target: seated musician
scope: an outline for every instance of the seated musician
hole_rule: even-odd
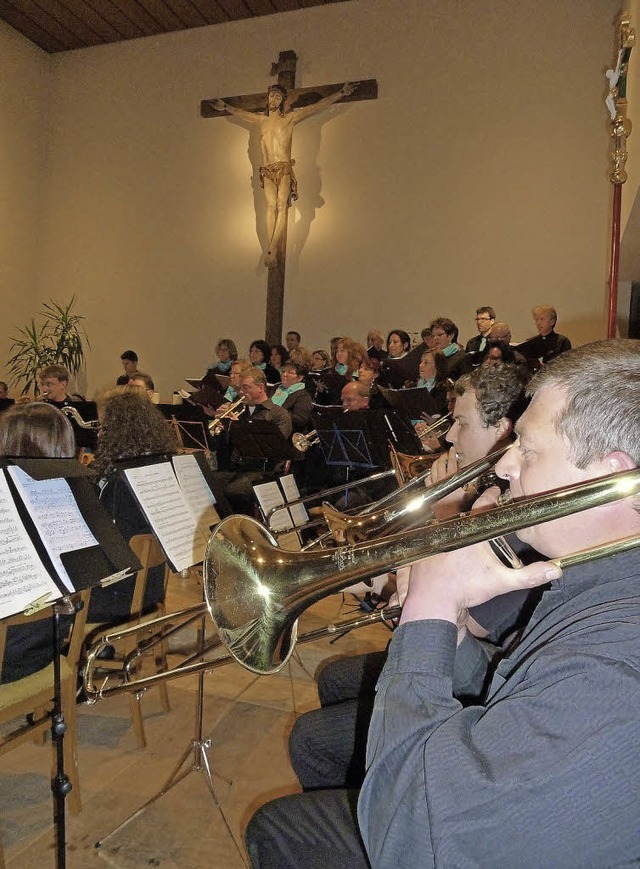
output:
[[[371,329],[367,334],[366,345],[367,349],[367,353],[370,358],[375,360],[379,363],[388,357],[388,353],[384,348],[384,343],[385,345],[383,334],[377,329]]]
[[[305,380],[309,370],[306,365],[289,359],[282,368],[282,383],[276,390],[272,397],[273,403],[287,410],[291,417],[293,432],[309,432],[313,405],[312,397],[306,387]]]
[[[217,342],[215,350],[217,358],[217,362],[212,363],[207,370],[207,374],[229,376],[232,364],[238,357],[238,352],[235,342],[229,338],[222,338]]]
[[[455,323],[448,318],[440,317],[431,322],[431,336],[433,340],[435,349],[441,350],[447,359],[448,371],[448,377],[455,381],[463,374],[470,372],[472,365],[471,357],[460,346],[457,342],[458,334],[458,329]]]
[[[381,379],[384,386],[397,389],[403,388],[409,382],[416,380],[419,362],[419,354],[411,350],[411,342],[409,334],[405,331],[400,329],[390,331],[387,337],[388,358],[383,361]]]
[[[133,350],[126,350],[121,354],[120,358],[124,373],[117,378],[115,386],[123,386],[127,384],[130,377],[138,372],[138,354]]]
[[[364,383],[357,381],[351,381],[344,386],[341,393],[341,399],[343,410],[346,412],[352,411],[365,410],[369,408],[370,395],[369,387]]]
[[[360,365],[367,357],[366,349],[359,343],[348,337],[342,337],[338,342],[335,355],[337,360],[334,365],[328,372],[321,374],[317,386],[315,403],[321,405],[340,405],[342,389],[345,384],[352,380]]]
[[[419,377],[416,384],[417,388],[426,388],[431,394],[441,415],[445,415],[447,411],[446,395],[448,383],[448,367],[446,358],[440,350],[426,350],[421,356],[419,370]]]
[[[381,363],[375,358],[370,357],[361,363],[357,373],[357,379],[359,383],[368,388],[369,392],[369,402],[368,406],[373,409],[384,408],[388,408],[389,404],[384,398],[378,388],[377,384],[381,371]]]
[[[571,349],[571,340],[567,337],[555,332],[555,328],[557,321],[557,311],[552,305],[537,305],[532,310],[532,315],[538,331],[537,335],[518,345],[516,349],[526,357],[532,370],[536,369],[562,353]]]
[[[149,399],[152,399],[155,391],[155,385],[153,380],[148,374],[141,372],[137,372],[130,377],[126,385],[130,388],[136,388],[143,389]]]
[[[281,380],[282,371],[284,364],[289,360],[289,352],[285,346],[281,345],[272,345],[270,349],[270,364],[277,370]]]
[[[256,505],[253,486],[272,478],[278,463],[268,462],[261,458],[243,457],[234,449],[231,459],[231,471],[219,471],[214,475],[224,492],[233,512],[253,515]],[[292,432],[291,416],[288,411],[274,403],[267,395],[267,384],[264,372],[258,368],[253,367],[241,373],[240,390],[246,410],[246,415],[251,420],[265,420],[275,424],[284,438],[289,439]]]
[[[39,378],[41,390],[41,398],[46,402],[60,409],[72,403],[72,400],[68,394],[69,373],[65,367],[60,365],[49,365],[42,369],[39,374]]]
[[[311,370],[314,372],[321,372],[331,367],[330,355],[324,349],[318,349],[313,351],[312,356],[312,361]]]
[[[400,624],[378,683],[367,753],[367,772],[359,798],[356,826],[354,803],[343,790],[284,799],[287,829],[261,839],[260,814],[249,827],[249,848],[253,866],[294,866],[286,852],[313,854],[312,866],[335,865],[390,867],[457,866],[602,867],[636,865],[640,847],[635,784],[640,776],[640,757],[636,749],[637,710],[640,700],[638,550],[623,551],[616,542],[640,534],[638,490],[623,486],[620,499],[540,524],[522,528],[517,535],[550,559],[594,547],[613,545],[613,554],[604,548],[597,561],[560,567],[552,562],[537,562],[514,572],[498,562],[486,542],[431,557],[413,566]],[[509,482],[513,496],[527,496],[637,468],[640,458],[640,344],[636,341],[599,341],[555,358],[531,380],[532,403],[517,423],[517,442],[497,464],[497,473]],[[468,641],[468,611],[511,590],[530,588],[551,581],[530,621],[503,658],[481,702],[463,708],[453,695],[452,678],[460,649]]]
[[[73,428],[68,418],[59,410],[49,404],[41,402],[31,402],[12,406],[0,415],[0,456],[16,458],[73,458],[75,454],[75,442]],[[47,666],[53,659],[53,636],[51,622],[39,620],[22,625],[12,625],[8,627],[3,665],[0,682],[4,684],[18,680]],[[61,621],[61,633],[66,635],[72,623],[72,618],[62,616]]]
[[[98,405],[101,428],[95,458],[91,468],[98,474],[97,484],[102,504],[118,529],[127,541],[136,534],[150,533],[152,529],[122,474],[124,468],[135,467],[160,461],[176,453],[178,446],[174,431],[142,389],[128,386],[107,392],[99,401]],[[118,623],[129,616],[135,581],[133,577],[105,587],[96,586],[92,589],[87,617],[87,623]],[[164,598],[164,564],[150,570],[142,611],[147,611]]]
[[[303,788],[353,786],[360,784],[364,771],[364,757],[368,719],[367,712],[372,707],[375,682],[386,658],[385,651],[368,656],[357,656],[330,664],[323,669],[318,680],[318,688],[322,709],[300,716],[294,725],[289,744],[291,762]],[[453,424],[446,439],[453,445],[432,467],[431,483],[437,483],[495,450],[512,436],[513,422],[524,408],[524,391],[522,382],[514,368],[505,367],[502,371],[480,370],[461,379],[456,385],[457,397]],[[461,488],[438,505],[439,519],[454,514],[467,507],[476,491],[468,485],[465,492]],[[478,686],[473,686],[473,674],[460,667],[456,685],[459,693],[477,693]],[[509,625],[503,626],[504,618],[500,615],[500,624],[493,618],[492,638],[497,641]],[[400,583],[406,580],[409,568],[402,568],[398,573]],[[511,613],[507,611],[506,622],[510,621]]]
[[[265,375],[266,381],[269,386],[274,386],[280,383],[280,373],[270,362],[271,349],[268,343],[263,340],[255,340],[250,344],[249,353],[249,360],[252,366],[261,370]]]

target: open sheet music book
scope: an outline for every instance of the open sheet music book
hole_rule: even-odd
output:
[[[0,619],[22,612],[33,612],[49,605],[65,595],[100,583],[104,584],[122,579],[140,568],[140,564],[99,505],[97,495],[88,485],[86,480],[74,480],[74,487],[63,477],[36,479],[15,464],[0,470]],[[85,489],[81,493],[82,510],[76,492],[85,484]],[[103,541],[103,527],[108,539]]]
[[[174,570],[181,571],[203,561],[211,527],[219,522],[219,517],[214,506],[215,500],[194,455],[173,456],[173,460],[123,470],[124,474]]]
[[[255,485],[254,489],[261,511],[270,530],[279,532],[292,531],[291,535],[281,535],[278,542],[285,548],[299,549],[300,543],[295,528],[304,524],[310,517],[302,504],[295,504],[288,506],[289,502],[297,501],[300,496],[294,476],[290,473],[276,481]],[[268,520],[269,512],[276,507],[283,508],[274,512]]]

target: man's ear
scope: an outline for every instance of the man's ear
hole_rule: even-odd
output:
[[[603,460],[605,466],[611,474],[635,469],[637,466],[633,458],[625,452],[621,451],[616,451],[606,455]]]
[[[500,440],[504,440],[510,436],[512,431],[513,427],[512,421],[506,417],[502,417],[495,426],[499,441]]]

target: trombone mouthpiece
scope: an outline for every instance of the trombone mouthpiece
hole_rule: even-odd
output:
[[[501,506],[506,505],[512,503],[513,499],[512,493],[509,488],[499,495],[496,501],[496,506]]]

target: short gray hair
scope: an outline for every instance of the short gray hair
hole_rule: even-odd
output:
[[[640,466],[640,341],[628,339],[598,341],[584,345],[555,358],[535,374],[527,391],[531,396],[544,387],[563,389],[567,396],[567,403],[555,420],[556,431],[567,439],[569,446],[568,456],[577,467],[584,469],[590,462],[601,459],[610,452],[624,451]]]

